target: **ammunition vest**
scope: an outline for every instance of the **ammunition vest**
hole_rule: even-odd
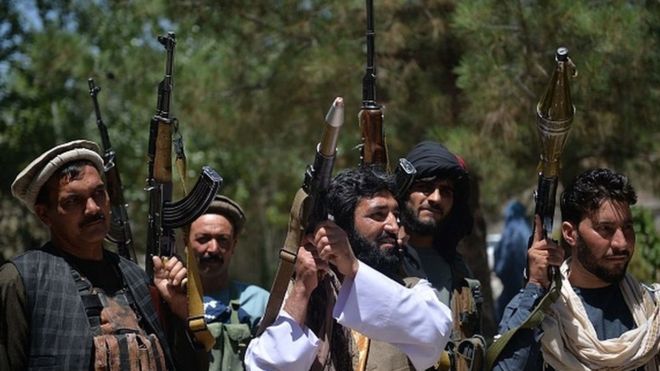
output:
[[[21,276],[26,291],[27,299],[26,315],[30,325],[28,360],[28,369],[52,370],[88,370],[94,366],[94,332],[86,311],[86,306],[81,295],[74,275],[74,271],[64,258],[48,243],[40,249],[28,251],[12,260]],[[139,316],[154,340],[161,346],[167,369],[174,369],[166,339],[161,329],[147,288],[148,278],[138,265],[105,250],[106,256],[110,259],[118,259],[118,267],[127,288],[124,293],[128,303],[133,303],[133,312]],[[97,303],[89,305],[99,307]]]
[[[78,288],[93,335],[94,347],[94,370],[100,370],[125,369],[145,371],[166,371],[164,354],[158,339],[154,334],[148,335],[139,325],[139,320],[133,309],[134,306],[125,288],[110,296],[95,288],[83,277],[76,271],[72,269],[72,275]]]
[[[213,322],[207,325],[211,333],[216,340],[211,352],[209,371],[244,371],[245,367],[243,362],[248,343],[252,338],[251,330],[248,324],[240,323],[238,313],[240,307],[240,303],[238,297],[234,298],[234,290],[232,290],[232,299],[230,302],[231,311],[229,323]]]
[[[453,326],[450,339],[445,350],[435,366],[435,370],[482,370],[484,366],[486,342],[481,335],[481,305],[483,301],[480,288],[480,283],[477,279],[468,278],[470,271],[461,256],[457,254],[449,263],[443,256],[441,261],[450,269],[441,272],[440,282],[431,282],[437,292],[438,299],[451,309]],[[413,247],[408,246],[404,260],[404,269],[409,276],[425,278],[429,275],[424,270],[420,256]],[[438,281],[438,274],[434,277]],[[447,277],[450,273],[451,279]]]

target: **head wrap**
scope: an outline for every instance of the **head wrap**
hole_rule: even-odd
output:
[[[431,141],[422,141],[412,148],[405,158],[416,168],[415,180],[433,177],[445,178],[453,181],[454,189],[454,202],[450,214],[440,228],[436,230],[433,245],[438,251],[448,259],[453,259],[456,252],[457,245],[462,238],[471,232],[473,223],[473,218],[469,207],[470,179],[468,170],[465,161],[460,157],[450,152],[446,147],[439,143]],[[407,201],[409,193],[402,197],[402,201]]]
[[[65,165],[74,161],[85,160],[92,162],[101,175],[104,173],[103,160],[99,154],[99,147],[96,143],[85,140],[77,140],[59,145],[49,150],[34,160],[22,171],[17,176],[11,186],[11,191],[13,195],[27,206],[30,211],[34,212],[34,208],[37,197],[44,184],[60,169]]]
[[[447,177],[456,181],[468,176],[467,166],[462,158],[450,152],[446,147],[439,143],[431,141],[423,141],[418,144],[406,155],[406,159],[411,162],[417,171],[415,178],[417,179],[430,177],[432,176]]]
[[[245,222],[245,215],[241,207],[229,197],[217,194],[205,213],[208,214],[218,214],[226,217],[232,224],[234,228],[234,234],[237,235],[241,232]]]

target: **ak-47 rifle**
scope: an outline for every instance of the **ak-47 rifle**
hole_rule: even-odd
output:
[[[363,94],[361,110],[358,115],[362,138],[361,139],[360,152],[362,165],[373,165],[380,166],[385,170],[389,167],[387,149],[383,131],[383,113],[382,106],[376,102],[376,69],[374,61],[375,45],[375,36],[373,10],[373,0],[366,0],[366,13],[367,25],[366,36],[367,56],[366,71],[362,81]]]
[[[293,273],[298,249],[305,233],[311,232],[323,216],[323,202],[320,197],[328,187],[331,180],[332,172],[336,155],[336,145],[339,132],[344,120],[343,98],[337,97],[333,103],[325,118],[325,123],[321,140],[317,147],[314,163],[307,167],[303,184],[296,194],[290,212],[288,230],[284,245],[280,252],[280,262],[273,282],[267,307],[256,334],[260,335],[275,319],[280,309],[290,279]]]
[[[222,182],[222,178],[211,167],[203,166],[201,175],[190,193],[178,201],[172,203],[172,139],[173,127],[177,131],[177,120],[171,117],[170,109],[173,85],[173,64],[175,43],[175,34],[170,32],[165,36],[159,36],[158,40],[164,47],[167,53],[164,79],[159,83],[156,113],[151,120],[148,150],[148,174],[146,190],[148,192],[149,208],[147,239],[146,269],[153,279],[152,256],[171,257],[175,252],[175,238],[174,229],[189,225],[207,210]],[[188,320],[188,327],[194,334],[196,339],[202,343],[208,352],[213,345],[214,340],[206,326],[202,310],[197,306],[195,313],[190,313]],[[193,278],[192,283],[195,290],[199,289],[198,277],[194,276],[193,270],[189,270],[189,275]],[[177,156],[183,157],[181,137],[177,136]],[[154,286],[151,291],[154,303],[159,307],[161,303]],[[199,302],[198,291],[195,298]],[[189,287],[189,300],[191,300]]]
[[[367,22],[366,35],[367,57],[365,73],[362,80],[362,105],[358,115],[361,132],[360,157],[360,164],[379,167],[383,170],[389,171],[389,159],[383,126],[383,110],[381,105],[376,102],[376,69],[374,60],[375,48],[375,36],[373,0],[366,0],[366,18]],[[404,158],[400,158],[395,171],[398,198],[406,192],[413,180],[416,170],[412,164]]]
[[[153,277],[153,265],[151,260],[152,256],[171,257],[175,252],[175,238],[174,229],[188,225],[205,212],[215,195],[222,182],[222,178],[210,167],[204,166],[201,174],[193,189],[187,196],[176,202],[172,202],[172,125],[175,120],[171,118],[170,108],[173,84],[173,62],[175,43],[175,34],[171,32],[166,36],[159,36],[158,40],[165,48],[167,52],[165,75],[158,88],[158,97],[156,113],[151,120],[148,150],[148,173],[146,191],[148,192],[149,208],[147,239],[147,252],[145,261],[146,271]]]
[[[99,130],[102,144],[105,176],[111,207],[111,221],[110,230],[106,238],[117,246],[117,250],[118,254],[137,263],[137,261],[133,244],[133,238],[126,208],[126,204],[123,194],[123,189],[117,162],[116,154],[112,147],[108,133],[107,127],[103,122],[98,102],[97,96],[101,88],[95,85],[93,78],[88,78],[89,93],[93,102],[96,119],[96,123]]]
[[[565,47],[561,47],[556,50],[556,65],[546,90],[537,105],[536,112],[536,122],[541,144],[540,160],[538,166],[538,185],[534,196],[536,205],[535,214],[541,217],[544,238],[552,235],[556,195],[561,166],[561,155],[563,151],[575,112],[570,91],[569,78],[577,76],[577,72],[574,64],[568,56],[568,51]],[[522,324],[506,332],[489,347],[487,354],[487,369],[491,370],[499,355],[511,338],[519,329],[528,328],[535,328],[543,320],[543,311],[553,303],[559,295],[561,288],[561,276],[557,267],[550,267],[549,274],[552,282],[548,291]]]

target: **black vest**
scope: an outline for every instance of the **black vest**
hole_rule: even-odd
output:
[[[12,260],[20,274],[26,290],[27,300],[26,314],[30,330],[29,338],[28,369],[79,370],[88,370],[93,363],[92,354],[93,336],[86,313],[69,264],[60,256],[50,242],[40,249],[30,250]],[[106,250],[104,258],[118,259],[118,266],[130,295],[146,325],[145,332],[156,334],[160,341],[169,369],[174,369],[168,344],[158,321],[148,288],[148,277],[138,265]]]

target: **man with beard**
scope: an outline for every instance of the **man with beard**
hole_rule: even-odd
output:
[[[206,212],[191,224],[188,247],[194,252],[198,262],[200,276],[204,293],[204,302],[205,316],[209,329],[216,339],[216,343],[211,352],[211,361],[210,370],[231,370],[242,369],[240,349],[244,350],[259,321],[263,315],[268,301],[269,292],[255,285],[251,285],[230,279],[229,268],[238,243],[238,237],[245,223],[245,215],[241,207],[231,198],[217,194]]]
[[[407,280],[400,268],[400,248],[398,217],[398,204],[394,196],[395,185],[390,176],[372,168],[363,167],[344,171],[334,178],[328,190],[325,201],[329,217],[317,225],[314,233],[307,236],[298,253],[294,280],[290,287],[282,309],[277,319],[262,335],[251,342],[246,355],[246,365],[249,370],[362,370],[367,369],[390,370],[425,370],[436,363],[448,338],[451,325],[450,310],[438,300],[435,292],[427,280]]]
[[[13,194],[49,228],[51,240],[40,248],[31,249],[0,267],[0,311],[3,317],[0,326],[0,370],[50,369],[65,370],[115,369],[165,370],[186,365],[186,369],[193,367],[195,353],[185,337],[178,338],[176,353],[171,351],[151,300],[148,276],[137,264],[103,248],[103,241],[109,229],[109,198],[102,176],[104,168],[98,145],[87,140],[77,140],[54,147],[33,161],[18,175],[11,188]],[[186,294],[182,283],[188,272],[175,257],[164,263],[159,257],[154,257],[154,284],[173,313],[170,330],[183,328],[183,320],[187,318]]]
[[[479,281],[475,279],[457,249],[458,242],[472,230],[473,219],[468,204],[470,184],[469,174],[464,161],[441,144],[431,141],[423,141],[412,148],[405,158],[416,168],[415,177],[408,191],[399,196],[403,211],[401,220],[409,239],[405,249],[404,267],[407,275],[428,279],[437,291],[441,301],[452,309],[453,327],[451,337],[447,350],[453,368],[480,369],[485,353],[485,341],[481,335],[481,305],[482,299]]]
[[[539,328],[520,329],[505,346],[494,368],[500,370],[538,370],[547,365],[547,369],[566,370],[625,369],[658,370],[660,366],[658,355],[660,348],[660,324],[657,292],[659,287],[651,288],[640,283],[626,271],[635,249],[635,235],[630,207],[636,203],[636,194],[627,177],[607,169],[593,169],[582,173],[563,191],[560,202],[562,217],[562,247],[570,250],[571,256],[562,262],[564,253],[552,240],[542,238],[540,217],[536,217],[533,243],[528,253],[528,279],[526,287],[508,304],[500,325],[500,333],[519,326],[529,315],[551,284],[548,274],[548,266],[560,266],[562,284],[559,298],[544,312],[545,316]]]

